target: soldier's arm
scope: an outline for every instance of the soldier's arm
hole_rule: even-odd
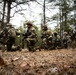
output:
[[[30,38],[34,38],[37,37],[37,34],[35,29],[33,29],[32,28],[31,33],[28,37]]]

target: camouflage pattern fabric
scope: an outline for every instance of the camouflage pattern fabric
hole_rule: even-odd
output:
[[[10,28],[8,31],[8,36],[7,47],[7,51],[11,51],[12,49],[12,47],[15,42],[16,32],[14,28]]]
[[[68,41],[69,37],[68,39],[68,33],[66,32],[64,32],[63,37],[63,48],[67,48],[68,46]]]
[[[53,41],[54,49],[55,49],[61,45],[60,38],[60,37],[57,32],[54,32],[53,37]]]
[[[34,47],[37,41],[37,34],[35,28],[31,27],[30,30],[29,28],[25,34],[25,39],[27,40],[25,40],[28,48],[30,52],[31,51],[34,51]]]
[[[1,43],[3,44],[7,44],[8,38],[8,27],[6,27],[1,31],[0,36],[1,34]]]
[[[52,36],[51,30],[47,29],[48,30],[43,30],[42,35],[41,33],[42,43],[42,48],[46,49],[50,48],[48,47],[49,45],[48,46],[50,39],[51,34]]]

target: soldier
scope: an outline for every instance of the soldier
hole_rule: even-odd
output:
[[[76,48],[76,26],[75,29],[72,30],[71,38],[72,42],[72,47],[73,49]]]
[[[7,51],[10,51],[15,50],[15,47],[13,50],[12,47],[15,42],[15,39],[16,35],[20,35],[10,23],[8,23],[1,32],[0,35],[0,39],[1,37],[0,42],[1,43],[7,47]],[[16,49],[19,49],[20,48],[19,45]]]
[[[24,49],[25,45],[25,32],[27,32],[27,30],[24,30],[22,34],[22,49]]]
[[[3,47],[2,50],[5,51],[6,50],[6,46],[8,39],[8,31],[9,27],[7,26],[6,25],[3,29],[2,31],[1,29],[0,36],[0,43],[1,43]]]
[[[42,48],[47,49],[49,49],[49,47],[48,47],[50,43],[50,39],[49,41],[51,35],[52,35],[51,31],[48,29],[46,25],[44,26],[43,27],[41,36],[42,42]]]
[[[8,36],[8,30],[6,26],[5,28],[2,28],[4,29],[0,31],[0,46],[3,51],[7,50],[6,49],[6,46],[5,48],[8,38],[7,40]]]
[[[7,47],[7,51],[12,51],[12,47],[15,42],[16,32],[13,26],[9,23],[6,25],[9,27],[8,32],[8,36]]]
[[[7,26],[5,26],[1,32],[0,34],[2,42],[1,40],[2,45],[3,44],[6,44],[8,39],[8,31],[9,27]]]
[[[63,34],[63,47],[66,48],[68,47],[68,34],[69,33],[65,32]]]
[[[33,51],[34,53],[35,49],[34,47],[37,41],[37,34],[35,28],[34,28],[32,23],[30,22],[25,23],[27,24],[27,30],[25,34],[24,33],[24,38],[26,42],[27,46],[29,50],[29,51]]]
[[[60,46],[60,37],[57,32],[54,32],[53,36],[53,40],[54,48],[55,49]]]

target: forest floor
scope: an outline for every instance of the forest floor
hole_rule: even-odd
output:
[[[0,75],[76,75],[76,49],[67,49],[51,50],[44,50],[33,52],[29,52],[29,51],[25,49],[26,50],[11,52],[2,52],[0,49],[0,57],[1,55],[0,60]]]

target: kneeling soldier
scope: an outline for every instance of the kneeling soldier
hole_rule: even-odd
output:
[[[34,28],[32,23],[30,22],[25,23],[27,24],[27,30],[25,34],[24,35],[25,37],[24,38],[26,39],[26,43],[29,50],[30,51],[35,51],[34,47],[37,41],[37,36],[35,28]]]

